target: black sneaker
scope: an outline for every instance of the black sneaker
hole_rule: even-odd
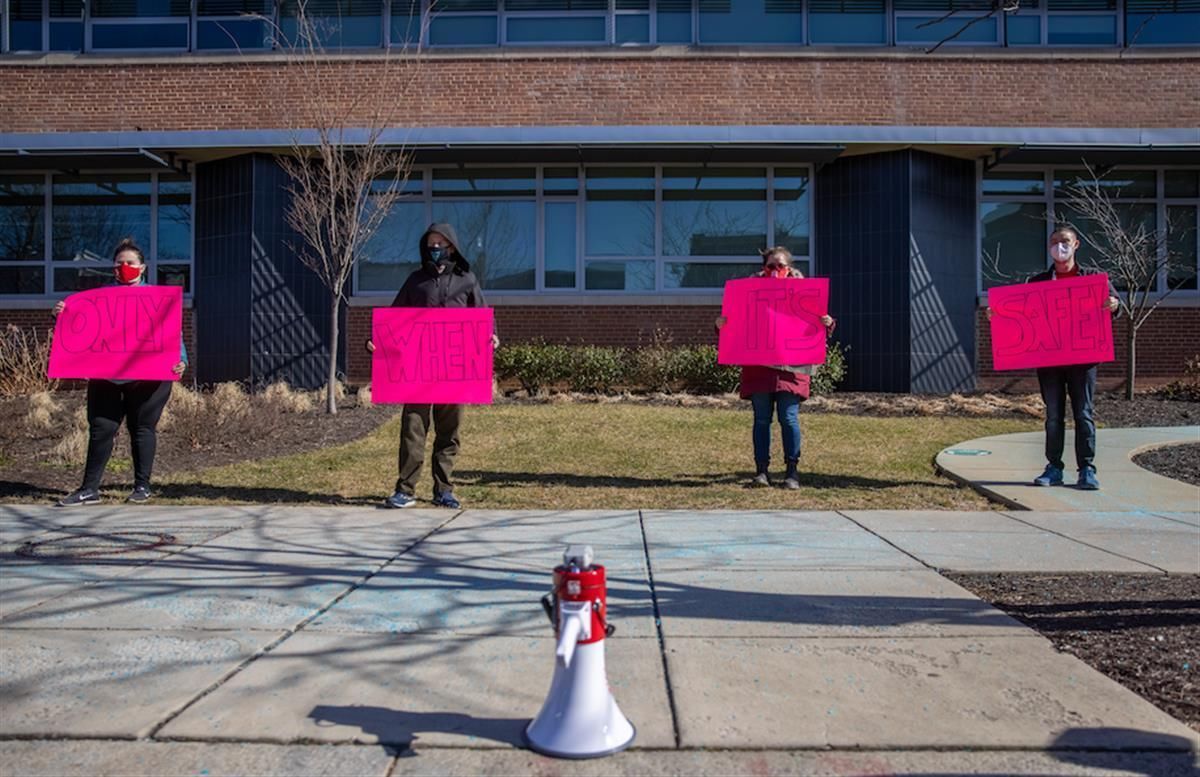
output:
[[[97,504],[101,502],[101,498],[99,493],[96,489],[83,488],[73,492],[59,500],[57,504],[60,507],[70,507],[84,505]]]
[[[139,504],[148,502],[152,495],[149,485],[136,485],[125,502]]]
[[[447,491],[435,495],[432,502],[435,506],[453,509],[461,509],[461,504],[451,491]]]

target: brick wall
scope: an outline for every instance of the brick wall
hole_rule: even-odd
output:
[[[1138,331],[1136,384],[1139,389],[1162,384],[1181,377],[1187,359],[1200,353],[1200,308],[1159,308]],[[979,387],[985,389],[1036,389],[1035,371],[996,372],[992,366],[990,328],[981,309],[977,315],[977,371]],[[1119,316],[1114,322],[1114,361],[1099,366],[1098,382],[1102,388],[1111,389],[1123,386],[1128,354],[1126,342],[1128,319]]]
[[[27,329],[32,328],[42,334],[53,330],[54,318],[49,307],[34,309],[5,309],[0,302],[0,330],[12,325]],[[192,308],[185,307],[183,311],[183,332],[184,342],[189,354],[190,359],[194,361],[196,352],[193,325],[194,313]],[[190,384],[193,379],[193,371],[190,364],[183,377],[184,382]]]
[[[375,109],[394,110],[396,126],[652,125],[817,125],[1177,127],[1200,126],[1200,55],[1044,52],[929,55],[891,51],[850,55],[810,52],[788,56],[709,52],[701,54],[546,54],[509,52],[472,55],[428,54],[418,62],[358,56],[332,57],[311,74],[274,57],[107,60],[90,56],[53,64],[10,59],[0,62],[0,132],[235,130],[314,125],[304,111],[314,95],[336,115],[350,114],[350,123],[365,123]],[[1087,95],[1063,110],[1063,96]]]

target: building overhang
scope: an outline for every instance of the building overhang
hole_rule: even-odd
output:
[[[927,126],[762,125],[758,126],[615,126],[390,128],[380,134],[379,143],[412,152],[416,163],[568,163],[621,162],[742,163],[826,163],[840,156],[912,148],[959,157],[982,159],[989,164],[1054,162],[1084,156],[1097,164],[1156,163],[1171,164],[1194,163],[1200,153],[1200,128],[933,127]],[[315,146],[320,134],[310,129],[44,133],[0,133],[0,168],[8,170],[129,168],[187,170],[187,165],[252,152],[280,153],[296,145]],[[371,137],[367,129],[347,129],[344,133],[347,144],[362,144]]]

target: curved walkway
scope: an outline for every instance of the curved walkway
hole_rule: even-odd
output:
[[[1044,488],[1032,485],[1032,480],[1044,466],[1044,433],[1040,431],[1002,435],[969,440],[942,450],[935,459],[940,471],[1011,507],[1027,510],[1050,511],[1107,511],[1194,512],[1200,509],[1200,487],[1157,475],[1135,464],[1131,457],[1145,450],[1171,444],[1200,442],[1200,426],[1098,429],[1096,466],[1101,485],[1100,491],[1082,491],[1073,486],[1076,474],[1070,461],[1073,457],[1073,429],[1067,430],[1065,486]]]

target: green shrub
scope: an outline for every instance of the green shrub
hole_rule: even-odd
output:
[[[709,345],[684,347],[677,350],[677,360],[680,379],[687,390],[698,393],[729,393],[737,390],[740,379],[740,370],[737,366],[719,365],[717,359],[717,347]]]
[[[515,379],[530,396],[535,395],[543,389],[566,379],[570,366],[570,353],[566,347],[559,345],[552,345],[541,342],[534,342],[502,346],[496,352],[494,358],[494,371],[500,379]]]
[[[821,395],[833,393],[843,381],[847,373],[847,367],[845,353],[848,348],[835,341],[828,342],[826,361],[815,370],[811,380],[810,390],[813,395]]]
[[[606,393],[616,385],[625,381],[627,374],[625,352],[621,349],[597,346],[582,346],[571,349],[570,367],[566,379],[572,391]]]

